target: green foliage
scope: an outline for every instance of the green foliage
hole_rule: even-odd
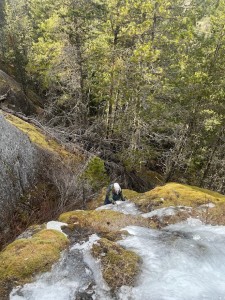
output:
[[[82,176],[84,179],[88,181],[88,182],[92,187],[96,191],[105,186],[109,184],[109,177],[107,174],[106,169],[105,171],[104,161],[102,160],[98,157],[93,157],[89,162],[87,168],[86,168],[84,173]]]
[[[108,140],[110,151],[130,170],[143,160],[160,168],[166,175],[167,180],[176,179],[183,175],[190,182],[224,190],[221,172],[225,153],[223,145],[224,135],[224,115],[225,81],[223,76],[225,68],[224,55],[225,43],[224,28],[225,4],[224,0],[200,1],[160,0],[156,1],[130,0],[125,1],[115,0],[67,0],[63,2],[59,0],[37,0],[6,1],[5,22],[2,32],[4,37],[1,56],[8,66],[16,70],[17,76],[25,87],[30,82],[44,95],[48,94],[47,100],[52,102],[47,106],[51,108],[51,119],[56,115],[57,125],[62,123],[67,126],[85,129],[91,124],[90,137],[96,136],[96,147],[99,147],[99,140]]]

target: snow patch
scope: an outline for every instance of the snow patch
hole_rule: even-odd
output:
[[[66,223],[61,222],[57,221],[49,221],[46,226],[47,229],[53,229],[58,231],[62,233],[67,236],[62,230],[61,227],[64,226],[68,226],[68,224]]]

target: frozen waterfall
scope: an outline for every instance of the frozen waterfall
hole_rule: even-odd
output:
[[[205,225],[199,220],[190,218],[186,221],[173,225],[168,226],[161,230],[157,230],[134,226],[124,228],[131,234],[119,242],[124,247],[137,253],[142,259],[141,271],[134,287],[121,287],[115,296],[110,295],[108,288],[102,277],[99,264],[90,254],[91,245],[98,240],[97,234],[90,236],[89,241],[73,245],[68,252],[63,254],[62,259],[53,267],[52,271],[39,276],[34,282],[15,289],[11,292],[10,300],[53,300],[98,299],[137,300],[225,300],[225,226],[217,226]],[[131,214],[142,214],[128,201],[124,203],[119,203],[115,206],[105,206],[98,209],[111,209]],[[168,211],[160,210],[150,213],[154,215],[171,214],[173,209],[171,206]]]

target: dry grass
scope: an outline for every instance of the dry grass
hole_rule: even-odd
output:
[[[149,170],[145,168],[140,169],[142,170],[137,171],[138,176],[148,182],[155,186],[158,185],[162,185],[164,181],[164,179],[162,175],[154,171]]]
[[[104,187],[95,198],[91,200],[86,204],[86,208],[89,210],[93,210],[97,208],[98,207],[102,206],[104,203],[106,193],[106,189],[108,188]]]
[[[185,211],[183,212],[179,212],[177,215],[165,217],[163,221],[164,221],[165,225],[170,224],[174,224],[181,221],[185,220],[189,217],[196,218],[200,220],[204,223],[206,224],[217,225],[225,225],[225,203],[219,203],[213,208],[209,208],[205,207],[204,209],[202,208],[194,208],[189,212]]]

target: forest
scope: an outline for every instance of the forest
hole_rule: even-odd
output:
[[[69,0],[0,0],[0,68],[12,76],[20,83],[25,94],[29,96],[35,94],[41,99],[43,113],[37,117],[43,124],[53,129],[61,141],[75,143],[104,160],[106,170],[126,186],[142,191],[148,187],[144,175],[151,171],[161,175],[164,182],[175,181],[199,186],[223,193],[225,192],[225,12],[225,0]]]

